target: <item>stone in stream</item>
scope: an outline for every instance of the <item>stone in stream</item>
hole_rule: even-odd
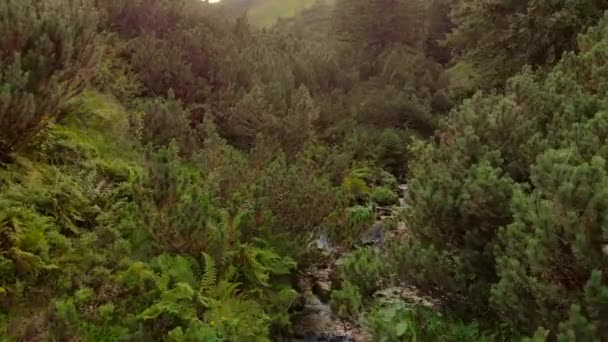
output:
[[[442,304],[440,300],[423,295],[416,287],[403,285],[401,286],[390,287],[377,291],[372,297],[386,301],[397,300],[414,305],[423,306],[433,310],[439,310]]]
[[[406,199],[402,197],[400,197],[399,200],[399,206],[402,208],[406,207],[407,203],[406,204]]]
[[[321,280],[321,279],[316,281],[313,285],[313,293],[318,296],[318,297],[322,302],[326,303],[329,301],[332,288],[332,284],[330,280]]]
[[[356,244],[360,246],[367,246],[371,245],[382,246],[384,245],[385,238],[384,229],[383,223],[380,221],[376,221],[369,229],[365,231],[359,239]]]
[[[401,197],[405,199],[407,199],[409,195],[409,186],[406,184],[402,184],[398,186],[398,188],[401,192]]]

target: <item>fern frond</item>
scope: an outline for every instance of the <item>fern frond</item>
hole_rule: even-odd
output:
[[[154,259],[151,263],[153,267],[159,274],[157,281],[158,285],[161,290],[165,290],[172,284],[182,282],[186,283],[194,287],[197,285],[197,278],[193,267],[196,267],[192,261],[185,257],[166,254],[162,254]]]
[[[203,252],[204,266],[204,272],[201,278],[200,286],[199,291],[202,295],[209,294],[217,282],[217,270],[215,260],[208,254]]]
[[[189,322],[193,322],[198,320],[196,309],[193,305],[193,301],[195,297],[195,292],[188,283],[177,283],[173,289],[163,292],[161,296],[161,299],[145,310],[140,314],[140,318],[146,320],[156,319],[162,315],[168,315]]]

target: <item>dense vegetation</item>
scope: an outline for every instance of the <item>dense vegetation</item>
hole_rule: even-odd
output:
[[[608,339],[608,53],[608,1],[364,0],[320,1],[262,31],[251,26],[246,14],[226,15],[226,7],[196,0],[3,0],[0,9],[0,341],[102,341],[267,341],[291,332],[290,313],[299,294],[294,289],[296,273],[319,257],[311,242],[324,231],[336,246],[347,250],[373,222],[376,208],[397,203],[396,183],[409,183],[409,201],[398,219],[407,224],[406,236],[389,240],[381,250],[369,247],[356,249],[339,265],[340,287],[330,294],[335,314],[362,323],[378,341],[442,340],[451,341],[600,341]],[[400,301],[381,303],[372,296],[380,289],[406,283],[443,304],[430,310]]]

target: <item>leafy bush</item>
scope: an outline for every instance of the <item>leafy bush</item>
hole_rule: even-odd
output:
[[[304,252],[302,248],[309,239],[314,237],[327,223],[331,214],[342,207],[342,200],[339,192],[331,183],[327,177],[314,169],[314,164],[309,160],[303,157],[289,164],[281,154],[277,159],[270,161],[261,172],[252,185],[253,195],[258,206],[268,209],[271,215],[270,222],[270,228],[274,235],[273,239],[280,239],[284,251],[290,255],[295,256]],[[286,242],[290,240],[293,244]]]
[[[458,28],[448,34],[447,45],[456,52],[454,61],[477,66],[480,81],[475,87],[485,89],[497,86],[503,86],[506,80],[521,69],[524,65],[543,66],[557,63],[564,52],[576,49],[577,35],[598,21],[608,6],[605,2],[582,0],[575,3],[566,2],[537,4],[527,1],[515,4],[507,3],[497,3],[489,6],[483,1],[472,1],[460,0],[453,3],[451,19]]]
[[[172,144],[162,147],[152,154],[146,174],[135,189],[135,200],[141,220],[156,248],[177,253],[188,253],[194,257],[207,248],[209,240],[209,226],[213,219],[219,217],[219,213],[213,205],[211,195],[199,186],[196,181],[198,177],[196,173],[191,173],[181,162],[176,144]]]
[[[332,218],[336,220],[331,227],[330,232],[331,237],[335,242],[345,246],[351,246],[361,235],[365,230],[371,226],[375,218],[374,211],[371,207],[358,205],[356,206],[350,207],[343,211],[341,210],[335,212]]]
[[[350,230],[355,236],[359,230],[360,233],[360,227],[366,226],[372,223],[374,219],[374,213],[372,207],[362,206],[355,206],[353,207],[347,208],[348,218],[348,225],[351,229]]]
[[[81,91],[86,81],[93,76],[96,59],[96,26],[98,14],[89,1],[85,0],[72,1],[62,0],[43,1],[27,0],[11,0],[2,2],[0,6],[0,16],[4,19],[0,31],[0,59],[2,66],[0,73],[0,97],[2,104],[0,111],[0,154],[5,156],[26,144],[54,118],[58,116],[60,107]]]
[[[408,143],[407,139],[409,135],[407,131],[392,129],[384,129],[380,134],[376,149],[378,164],[395,175],[403,176],[406,172],[408,157],[408,152],[406,148],[403,147]]]
[[[462,341],[477,341],[482,342],[495,340],[488,336],[484,336],[474,324],[468,325],[450,322],[444,317],[427,309],[410,306],[403,302],[398,300],[391,300],[378,303],[372,308],[366,318],[366,323],[376,341],[451,341],[455,342]]]
[[[371,176],[371,170],[368,168],[359,168],[351,171],[351,172],[348,176],[344,178],[342,186],[351,197],[355,200],[361,202],[365,202],[368,198],[369,194],[371,190],[368,184],[370,180]]]
[[[167,99],[155,99],[145,103],[142,109],[144,112],[142,138],[144,144],[151,143],[157,146],[167,146],[173,139],[177,142],[181,152],[187,154],[191,154],[195,151],[196,145],[196,134],[190,126],[190,110],[184,109],[180,101],[175,99],[174,93],[170,90]]]
[[[363,307],[363,299],[358,287],[352,284],[348,281],[345,281],[340,289],[332,291],[330,301],[330,305],[334,313],[344,319],[357,319]]]
[[[371,196],[373,201],[379,205],[393,205],[398,203],[398,195],[392,190],[388,188],[384,187],[377,187],[372,190],[372,194]]]
[[[367,247],[358,249],[351,255],[344,259],[343,263],[339,267],[340,274],[343,279],[359,289],[361,294],[364,298],[373,294],[378,288],[386,273],[385,264],[377,250],[371,247]]]
[[[398,184],[397,178],[392,174],[384,170],[380,170],[379,180],[379,184],[386,187],[391,188],[396,188]]]

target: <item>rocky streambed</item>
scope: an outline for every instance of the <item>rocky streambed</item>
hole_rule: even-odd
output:
[[[304,341],[308,342],[323,341],[350,341],[357,342],[370,341],[371,337],[360,327],[351,322],[339,319],[332,311],[329,301],[334,281],[333,277],[340,257],[338,253],[332,254],[327,251],[324,260],[329,262],[311,266],[302,272],[299,277],[298,288],[301,294],[298,311],[293,314],[293,327],[294,335],[289,341]]]
[[[328,341],[335,342],[346,341],[361,342],[372,341],[372,336],[362,327],[356,323],[343,320],[333,313],[329,304],[330,295],[336,281],[337,268],[342,258],[351,251],[341,251],[332,247],[326,236],[321,235],[316,243],[321,255],[319,260],[300,272],[297,285],[300,296],[299,301],[294,306],[295,311],[292,316],[294,336],[280,338],[276,341],[294,341],[317,342]],[[378,220],[358,239],[358,245],[374,245],[381,248],[384,244],[387,233],[383,221],[394,216],[395,211],[405,207],[408,190],[406,185],[400,185],[398,189],[400,194],[399,205],[392,207],[381,207],[376,210]],[[398,297],[417,297],[417,292],[414,288],[396,287],[385,289],[379,292],[377,296]],[[405,222],[399,222],[396,229],[391,234],[395,235],[404,234],[406,229]]]

